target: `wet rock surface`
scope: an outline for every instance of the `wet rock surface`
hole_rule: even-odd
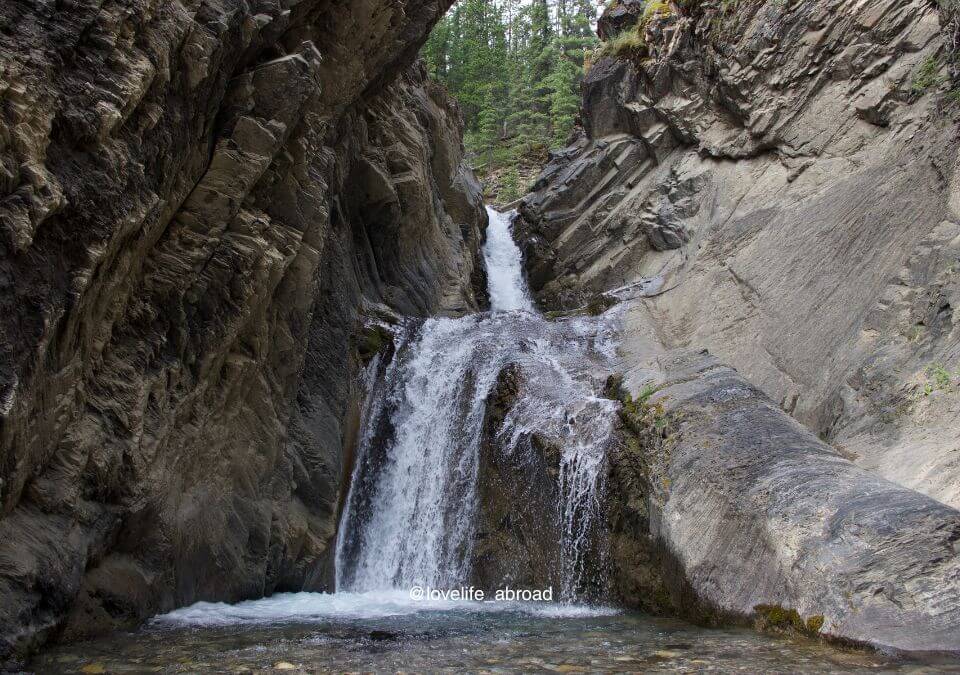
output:
[[[644,55],[631,59],[603,58],[592,66],[583,85],[583,134],[572,146],[557,152],[520,208],[525,260],[534,292],[545,310],[581,307],[599,294],[656,280],[659,289],[633,317],[651,327],[646,339],[665,348],[706,347],[730,364],[795,417],[862,466],[956,507],[960,501],[960,334],[954,310],[960,300],[960,184],[957,171],[957,106],[949,78],[954,27],[948,11],[918,0],[674,4],[646,19]],[[619,17],[625,4],[619,2],[607,18]]]
[[[633,524],[636,539],[646,541],[660,565],[670,603],[683,614],[699,621],[724,622],[756,616],[763,627],[820,635],[896,651],[960,653],[960,512],[923,495],[885,480],[847,460],[790,417],[739,374],[705,352],[671,351],[637,364],[628,378],[623,448],[616,459],[615,473],[633,482],[626,495],[642,504],[634,509],[644,513]],[[654,591],[648,565],[614,565],[615,585]],[[628,384],[641,374],[648,384],[643,391]],[[623,509],[623,492],[611,491],[615,508]]]
[[[496,590],[508,587],[531,589],[561,588],[560,567],[562,527],[556,505],[560,498],[557,482],[560,466],[562,449],[539,434],[523,438],[518,447],[507,447],[502,436],[504,420],[524,391],[524,374],[519,366],[512,364],[502,370],[487,404],[478,475],[479,497],[478,522],[473,554],[473,582],[492,595]]]
[[[0,541],[0,662],[55,635],[72,639],[134,624],[145,616],[201,599],[235,601],[276,591],[321,588],[326,582],[322,560],[334,531],[345,443],[358,397],[353,376],[360,360],[351,340],[365,308],[377,302],[409,315],[475,309],[480,232],[485,221],[476,182],[463,164],[456,106],[411,63],[430,28],[449,3],[411,2],[188,3],[139,0],[133,4],[81,3],[61,11],[23,0],[0,7],[0,133]]]

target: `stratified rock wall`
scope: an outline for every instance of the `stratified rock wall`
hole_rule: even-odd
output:
[[[545,308],[558,309],[584,305],[597,293],[626,287],[619,296],[660,293],[644,300],[627,328],[657,347],[705,347],[735,367],[786,410],[864,467],[955,506],[960,505],[960,333],[955,309],[960,301],[960,174],[957,170],[959,97],[949,78],[955,23],[926,0],[819,0],[812,2],[755,1],[676,3],[643,19],[646,47],[618,58],[604,57],[594,63],[583,86],[583,137],[555,156],[522,206],[526,262],[534,289]],[[633,5],[617,2],[601,25],[618,32]]]
[[[463,312],[477,306],[472,287],[483,215],[476,181],[462,163],[458,110],[412,63],[430,28],[449,2],[375,0],[78,2],[64,8],[22,0],[0,5],[0,506],[0,661],[61,631],[68,639],[134,623],[147,615],[201,599],[234,601],[280,590],[317,589],[324,585],[322,559],[334,530],[344,460],[357,406],[353,338],[364,309],[382,303],[402,313]]]

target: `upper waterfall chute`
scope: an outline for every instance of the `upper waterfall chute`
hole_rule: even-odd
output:
[[[501,213],[488,206],[487,211],[489,219],[486,242],[483,251],[488,279],[488,287],[492,311],[536,311],[523,274],[521,253],[512,236],[511,227],[516,211]]]
[[[545,504],[535,518],[538,533],[552,532],[550,564],[541,581],[556,580],[559,600],[576,601],[592,582],[587,563],[598,522],[606,455],[617,404],[601,396],[613,351],[613,324],[604,317],[582,316],[550,322],[536,311],[524,278],[520,252],[511,235],[512,213],[502,214],[488,208],[489,224],[484,252],[492,311],[456,318],[434,317],[419,325],[407,324],[389,363],[372,362],[354,472],[339,531],[335,563],[337,590],[358,593],[426,587],[455,588],[475,578],[474,550],[485,505],[480,499],[481,459],[486,448],[552,482],[539,494],[550,494],[554,504]],[[491,397],[508,367],[515,371],[519,394],[491,437],[486,425]],[[537,464],[537,447],[548,447],[549,465]]]

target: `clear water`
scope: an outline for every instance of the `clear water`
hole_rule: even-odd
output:
[[[342,594],[322,596],[294,594],[267,601],[243,603],[232,608],[203,605],[174,613],[136,633],[115,635],[105,640],[50,649],[30,665],[39,673],[102,672],[116,673],[253,672],[282,669],[304,672],[532,672],[540,673],[659,672],[831,673],[842,672],[939,672],[939,668],[895,661],[878,655],[830,648],[808,640],[773,639],[746,629],[704,630],[679,621],[632,614],[576,613],[561,606],[480,606],[467,603],[447,608],[406,602],[401,595]]]
[[[743,629],[707,630],[681,622],[577,604],[588,535],[597,518],[614,404],[598,395],[614,350],[612,316],[546,321],[533,310],[507,217],[493,212],[485,252],[493,311],[459,319],[433,319],[400,333],[395,357],[386,362],[376,358],[369,368],[358,457],[337,544],[337,594],[291,593],[236,604],[200,603],[157,617],[142,630],[91,642],[48,649],[30,665],[36,672],[247,672],[274,669],[331,672],[351,671],[584,672],[925,672],[936,668],[892,661],[879,655],[832,649],[812,641],[776,639]],[[562,603],[484,602],[411,598],[410,587],[456,588],[468,579],[477,503],[478,448],[486,398],[503,366],[515,363],[524,377],[523,395],[508,414],[498,439],[505,452],[521,452],[524,438],[537,431],[561,448],[556,513],[562,532]]]

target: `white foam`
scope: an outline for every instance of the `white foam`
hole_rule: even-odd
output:
[[[487,239],[483,249],[492,311],[535,311],[523,275],[521,254],[512,237],[511,224],[516,212],[500,213],[487,206],[489,222],[486,232]]]
[[[553,619],[610,616],[620,613],[614,608],[562,604],[511,602],[484,602],[461,600],[427,599],[413,600],[405,590],[385,590],[358,593],[342,592],[333,594],[317,593],[286,593],[234,604],[202,602],[153,618],[152,624],[167,626],[202,626],[211,627],[249,624],[304,623],[322,622],[328,620],[354,620],[377,619],[431,612],[452,612],[517,613]]]
[[[533,603],[524,605],[520,602],[517,611],[546,618],[585,618],[609,616],[619,615],[622,611],[612,607],[568,604],[550,604],[546,603],[540,604]]]

